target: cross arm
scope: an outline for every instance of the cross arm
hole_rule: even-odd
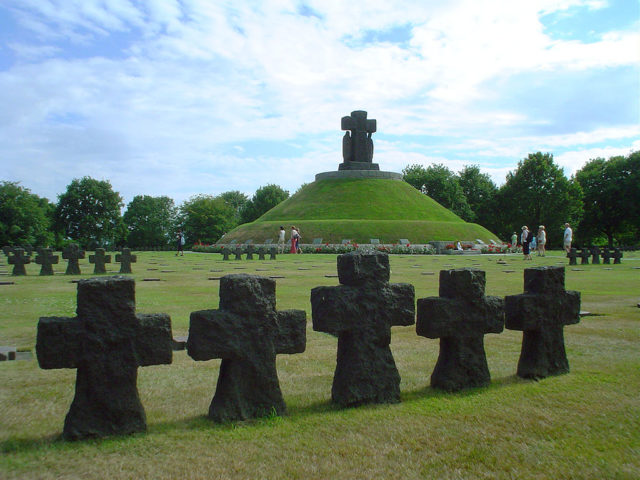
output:
[[[145,366],[172,363],[172,341],[171,320],[169,315],[161,313],[159,314],[137,314],[136,316],[139,322],[135,343],[138,362],[138,366]]]
[[[343,116],[341,120],[341,130],[354,130],[356,127],[356,122],[354,118],[350,116]]]
[[[69,368],[77,368],[81,355],[84,330],[77,318],[65,317],[41,317],[38,322],[37,333],[36,351],[38,362],[41,368],[46,369]]]
[[[377,120],[375,119],[370,119],[366,121],[366,131],[369,133],[375,133],[377,128]]]
[[[306,312],[303,310],[285,310],[277,312],[277,317],[278,329],[274,344],[275,350],[277,354],[291,354],[304,352],[306,348]]]
[[[397,326],[407,326],[415,324],[415,290],[413,285],[405,283],[388,284],[388,299],[387,297],[388,312],[390,316],[390,325]]]
[[[499,333],[503,331],[504,325],[504,301],[501,297],[487,296],[477,301],[464,302],[457,299],[446,297],[429,297],[417,300],[417,318],[416,331],[418,335],[433,339],[444,337],[464,336],[465,332],[471,334]]]
[[[243,316],[221,310],[204,310],[191,313],[190,320],[189,334],[187,342],[187,352],[195,361],[202,361],[217,358],[243,358],[250,345],[255,342],[256,331]]]
[[[363,313],[358,301],[358,289],[345,285],[337,286],[324,286],[316,287],[311,290],[312,320],[314,330],[324,332],[336,336],[343,332],[350,330],[354,327],[359,318]]]

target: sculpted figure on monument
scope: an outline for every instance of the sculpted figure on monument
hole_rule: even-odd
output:
[[[346,131],[343,140],[343,154],[344,162],[372,162],[373,154],[373,147],[372,134],[377,131],[376,119],[367,119],[367,111],[353,111],[350,116],[343,117],[341,123],[341,129]]]

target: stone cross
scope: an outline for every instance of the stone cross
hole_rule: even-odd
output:
[[[222,248],[221,252],[224,261],[228,261],[230,256],[231,252],[229,248],[225,246],[225,247]]]
[[[259,260],[265,260],[266,248],[263,246],[262,246],[257,249],[258,259]]]
[[[365,253],[351,252],[337,256],[339,286],[323,286],[312,288],[311,295],[313,330],[325,332],[338,337],[337,364],[332,385],[332,400],[342,406],[353,406],[369,403],[396,403],[400,401],[400,377],[389,346],[391,339],[391,326],[412,325],[415,320],[414,289],[413,285],[401,283],[390,284],[389,256],[381,252]]]
[[[105,249],[101,248],[96,248],[94,255],[89,255],[89,263],[94,263],[94,274],[102,274],[106,273],[105,263],[111,263],[111,255],[105,255]]]
[[[589,264],[589,258],[591,255],[590,250],[586,248],[583,248],[580,252],[579,256],[580,256],[582,265]]]
[[[270,278],[243,274],[233,274],[221,277],[219,290],[220,306],[218,310],[204,310],[191,313],[187,350],[188,354],[196,361],[204,361],[217,358],[222,358],[216,391],[209,409],[209,417],[218,422],[239,421],[268,415],[274,412],[279,415],[286,413],[286,406],[282,396],[277,375],[276,354],[291,354],[304,352],[306,345],[306,314],[304,310],[294,310],[276,311],[276,282]]]
[[[52,264],[58,264],[59,260],[58,256],[52,254],[52,249],[48,248],[42,248],[41,250],[40,248],[37,256],[36,254],[35,263],[41,265],[40,276],[49,276],[54,275]]]
[[[276,260],[277,248],[272,246],[269,252],[270,257],[268,258],[271,260]]]
[[[31,262],[30,256],[25,254],[25,249],[18,247],[12,248],[12,254],[8,256],[8,264],[14,265],[12,273],[13,276],[25,276],[26,272],[25,265]]]
[[[131,250],[128,248],[123,248],[121,253],[115,255],[115,261],[121,264],[119,273],[126,273],[131,274],[132,272],[131,267],[131,263],[137,263],[137,255],[131,254]]]
[[[569,265],[577,265],[577,259],[578,255],[577,250],[576,248],[571,248],[569,252],[568,251],[567,256],[569,259]]]
[[[8,257],[12,252],[13,254],[13,247],[7,245],[3,247],[2,246],[2,250],[5,255],[6,256]]]
[[[610,264],[611,252],[610,252],[608,247],[604,247],[602,253],[603,264]]]
[[[137,370],[139,366],[170,364],[172,360],[171,318],[165,314],[135,314],[135,281],[131,278],[117,276],[81,280],[78,284],[76,317],[41,317],[38,324],[36,351],[40,367],[44,369],[77,368],[75,395],[64,424],[63,436],[68,439],[127,434],[146,430],[146,416],[137,391]]]
[[[253,260],[254,246],[250,244],[246,246],[246,260]]]
[[[238,245],[233,252],[235,256],[235,260],[241,260],[242,258],[243,250],[242,246]]]
[[[541,267],[524,269],[524,293],[505,297],[505,325],[507,329],[523,331],[522,347],[516,375],[524,378],[542,378],[569,372],[569,364],[566,356],[563,333],[564,326],[578,323],[580,319],[580,291],[565,291],[565,267]]]
[[[594,245],[591,249],[592,259],[592,264],[600,264],[600,251],[599,247],[595,246]]]
[[[468,268],[440,271],[439,297],[428,297],[417,300],[417,315],[416,330],[418,335],[433,339],[440,338],[440,351],[437,363],[431,377],[431,387],[447,391],[457,391],[467,388],[486,386],[490,383],[490,376],[484,348],[484,335],[490,333],[502,333],[504,326],[504,298],[485,295],[486,280],[484,271]]]
[[[612,256],[614,259],[614,264],[621,264],[621,260],[623,256],[623,255],[622,251],[618,248],[615,248],[613,253]]]
[[[77,244],[71,243],[65,247],[62,254],[62,258],[68,260],[67,268],[65,274],[68,275],[77,275],[82,274],[79,265],[79,260],[85,258],[85,251],[80,249]]]
[[[371,119],[367,120],[367,111],[353,111],[350,116],[342,117],[341,124],[341,129],[347,131],[343,138],[343,157],[345,162],[353,161],[356,162],[372,162],[373,154],[373,146],[372,135],[376,130],[376,119]]]

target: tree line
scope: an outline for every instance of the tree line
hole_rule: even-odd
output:
[[[457,174],[441,164],[426,166],[414,164],[403,168],[404,180],[469,222],[478,223],[506,240],[524,224],[536,230],[539,225],[546,225],[549,246],[561,245],[564,223],[569,222],[574,228],[575,244],[637,245],[640,241],[640,150],[627,156],[593,159],[568,179],[549,153],[537,152],[518,162],[517,168],[507,174],[505,183],[499,187],[476,165],[467,165]],[[108,181],[85,177],[71,182],[55,204],[34,194],[16,182],[0,181],[0,245],[29,245],[60,248],[72,240],[85,248],[128,246],[134,248],[160,247],[173,244],[178,229],[184,230],[188,242],[215,243],[222,235],[240,224],[253,221],[288,197],[290,193],[277,185],[270,184],[259,188],[251,198],[238,191],[228,191],[216,196],[202,194],[191,197],[178,206],[167,196],[136,195],[121,214],[124,202]]]

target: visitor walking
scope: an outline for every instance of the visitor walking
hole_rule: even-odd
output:
[[[545,226],[540,224],[537,236],[537,240],[538,256],[542,256],[543,257],[545,256],[546,234]]]
[[[569,223],[565,223],[565,228],[563,238],[563,245],[565,250],[567,254],[570,253],[571,249],[572,239],[572,230]]]
[[[295,226],[291,226],[291,232],[290,243],[291,241],[290,253],[294,254],[297,253],[297,240],[299,236],[299,234]]]
[[[286,232],[284,226],[280,226],[280,229],[278,235],[278,253],[281,254],[284,252],[285,244],[285,238]]]
[[[522,227],[521,242],[523,250],[523,260],[532,260],[530,253],[530,241],[529,237],[530,233],[526,225]]]
[[[518,237],[515,231],[514,231],[511,237],[511,248],[513,253],[517,253]]]
[[[185,239],[182,230],[179,230],[177,236],[176,234],[177,250],[176,256],[180,255],[182,256],[184,255],[183,248],[184,244],[185,246]]]

